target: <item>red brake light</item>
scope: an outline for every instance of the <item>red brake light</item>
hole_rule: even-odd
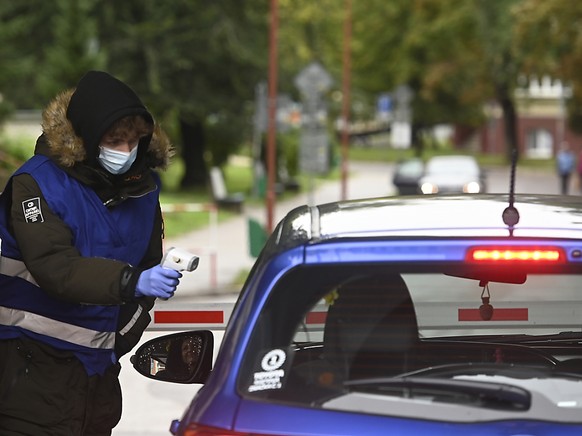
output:
[[[541,263],[547,264],[550,263],[563,263],[565,260],[565,254],[561,248],[555,247],[475,247],[470,249],[467,255],[467,260],[471,262],[484,263],[512,263],[516,262]]]
[[[260,435],[253,433],[247,433],[231,431],[213,427],[205,426],[193,423],[189,425],[185,431],[184,430],[183,436],[270,436],[268,435]]]

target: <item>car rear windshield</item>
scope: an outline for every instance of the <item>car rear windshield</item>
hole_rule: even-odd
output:
[[[318,408],[362,412],[381,415],[416,416],[427,405],[455,404],[460,407],[480,410],[479,419],[500,419],[514,412],[523,417],[582,423],[582,281],[581,272],[570,269],[519,270],[467,269],[459,265],[358,265],[299,267],[289,272],[276,284],[255,325],[239,376],[239,391],[245,397]],[[451,420],[477,419],[471,412],[452,417],[436,407],[422,412],[429,418]],[[543,398],[546,409],[533,407],[537,397]],[[494,395],[502,386],[509,391],[506,395]],[[386,407],[398,400],[399,408]]]

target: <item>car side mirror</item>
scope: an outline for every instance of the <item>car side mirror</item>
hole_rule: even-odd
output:
[[[183,332],[166,335],[153,339],[141,345],[130,359],[135,369],[143,376],[158,380],[187,384],[200,383],[205,383],[212,369],[213,349],[214,340],[212,332],[208,330]]]

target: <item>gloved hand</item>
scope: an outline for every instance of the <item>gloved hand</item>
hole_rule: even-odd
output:
[[[140,275],[137,282],[135,296],[137,297],[144,296],[148,296],[166,299],[170,298],[173,296],[182,274],[179,272],[172,269],[165,268],[159,265],[157,265],[149,269],[143,271]]]

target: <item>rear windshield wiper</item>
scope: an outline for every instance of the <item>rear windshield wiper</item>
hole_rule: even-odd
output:
[[[462,342],[466,341],[475,342],[480,342],[484,341],[498,343],[527,343],[534,342],[555,341],[582,340],[582,332],[572,331],[565,331],[565,332],[543,335],[522,334],[512,335],[494,335],[472,336],[465,336],[441,338],[432,338],[424,341],[431,342],[434,340],[439,341],[445,339],[451,342]]]
[[[525,411],[531,407],[531,395],[529,391],[521,387],[506,384],[463,380],[455,380],[438,378],[416,377],[395,377],[393,378],[381,378],[357,380],[345,382],[344,386],[350,391],[356,391],[379,394],[399,395],[406,398],[423,398],[430,397],[435,401],[461,403],[474,406],[500,410]]]
[[[567,331],[554,334],[546,335],[529,335],[518,342],[527,343],[541,343],[549,341],[554,342],[572,342],[570,341],[579,342],[582,338],[582,333],[573,331]]]

